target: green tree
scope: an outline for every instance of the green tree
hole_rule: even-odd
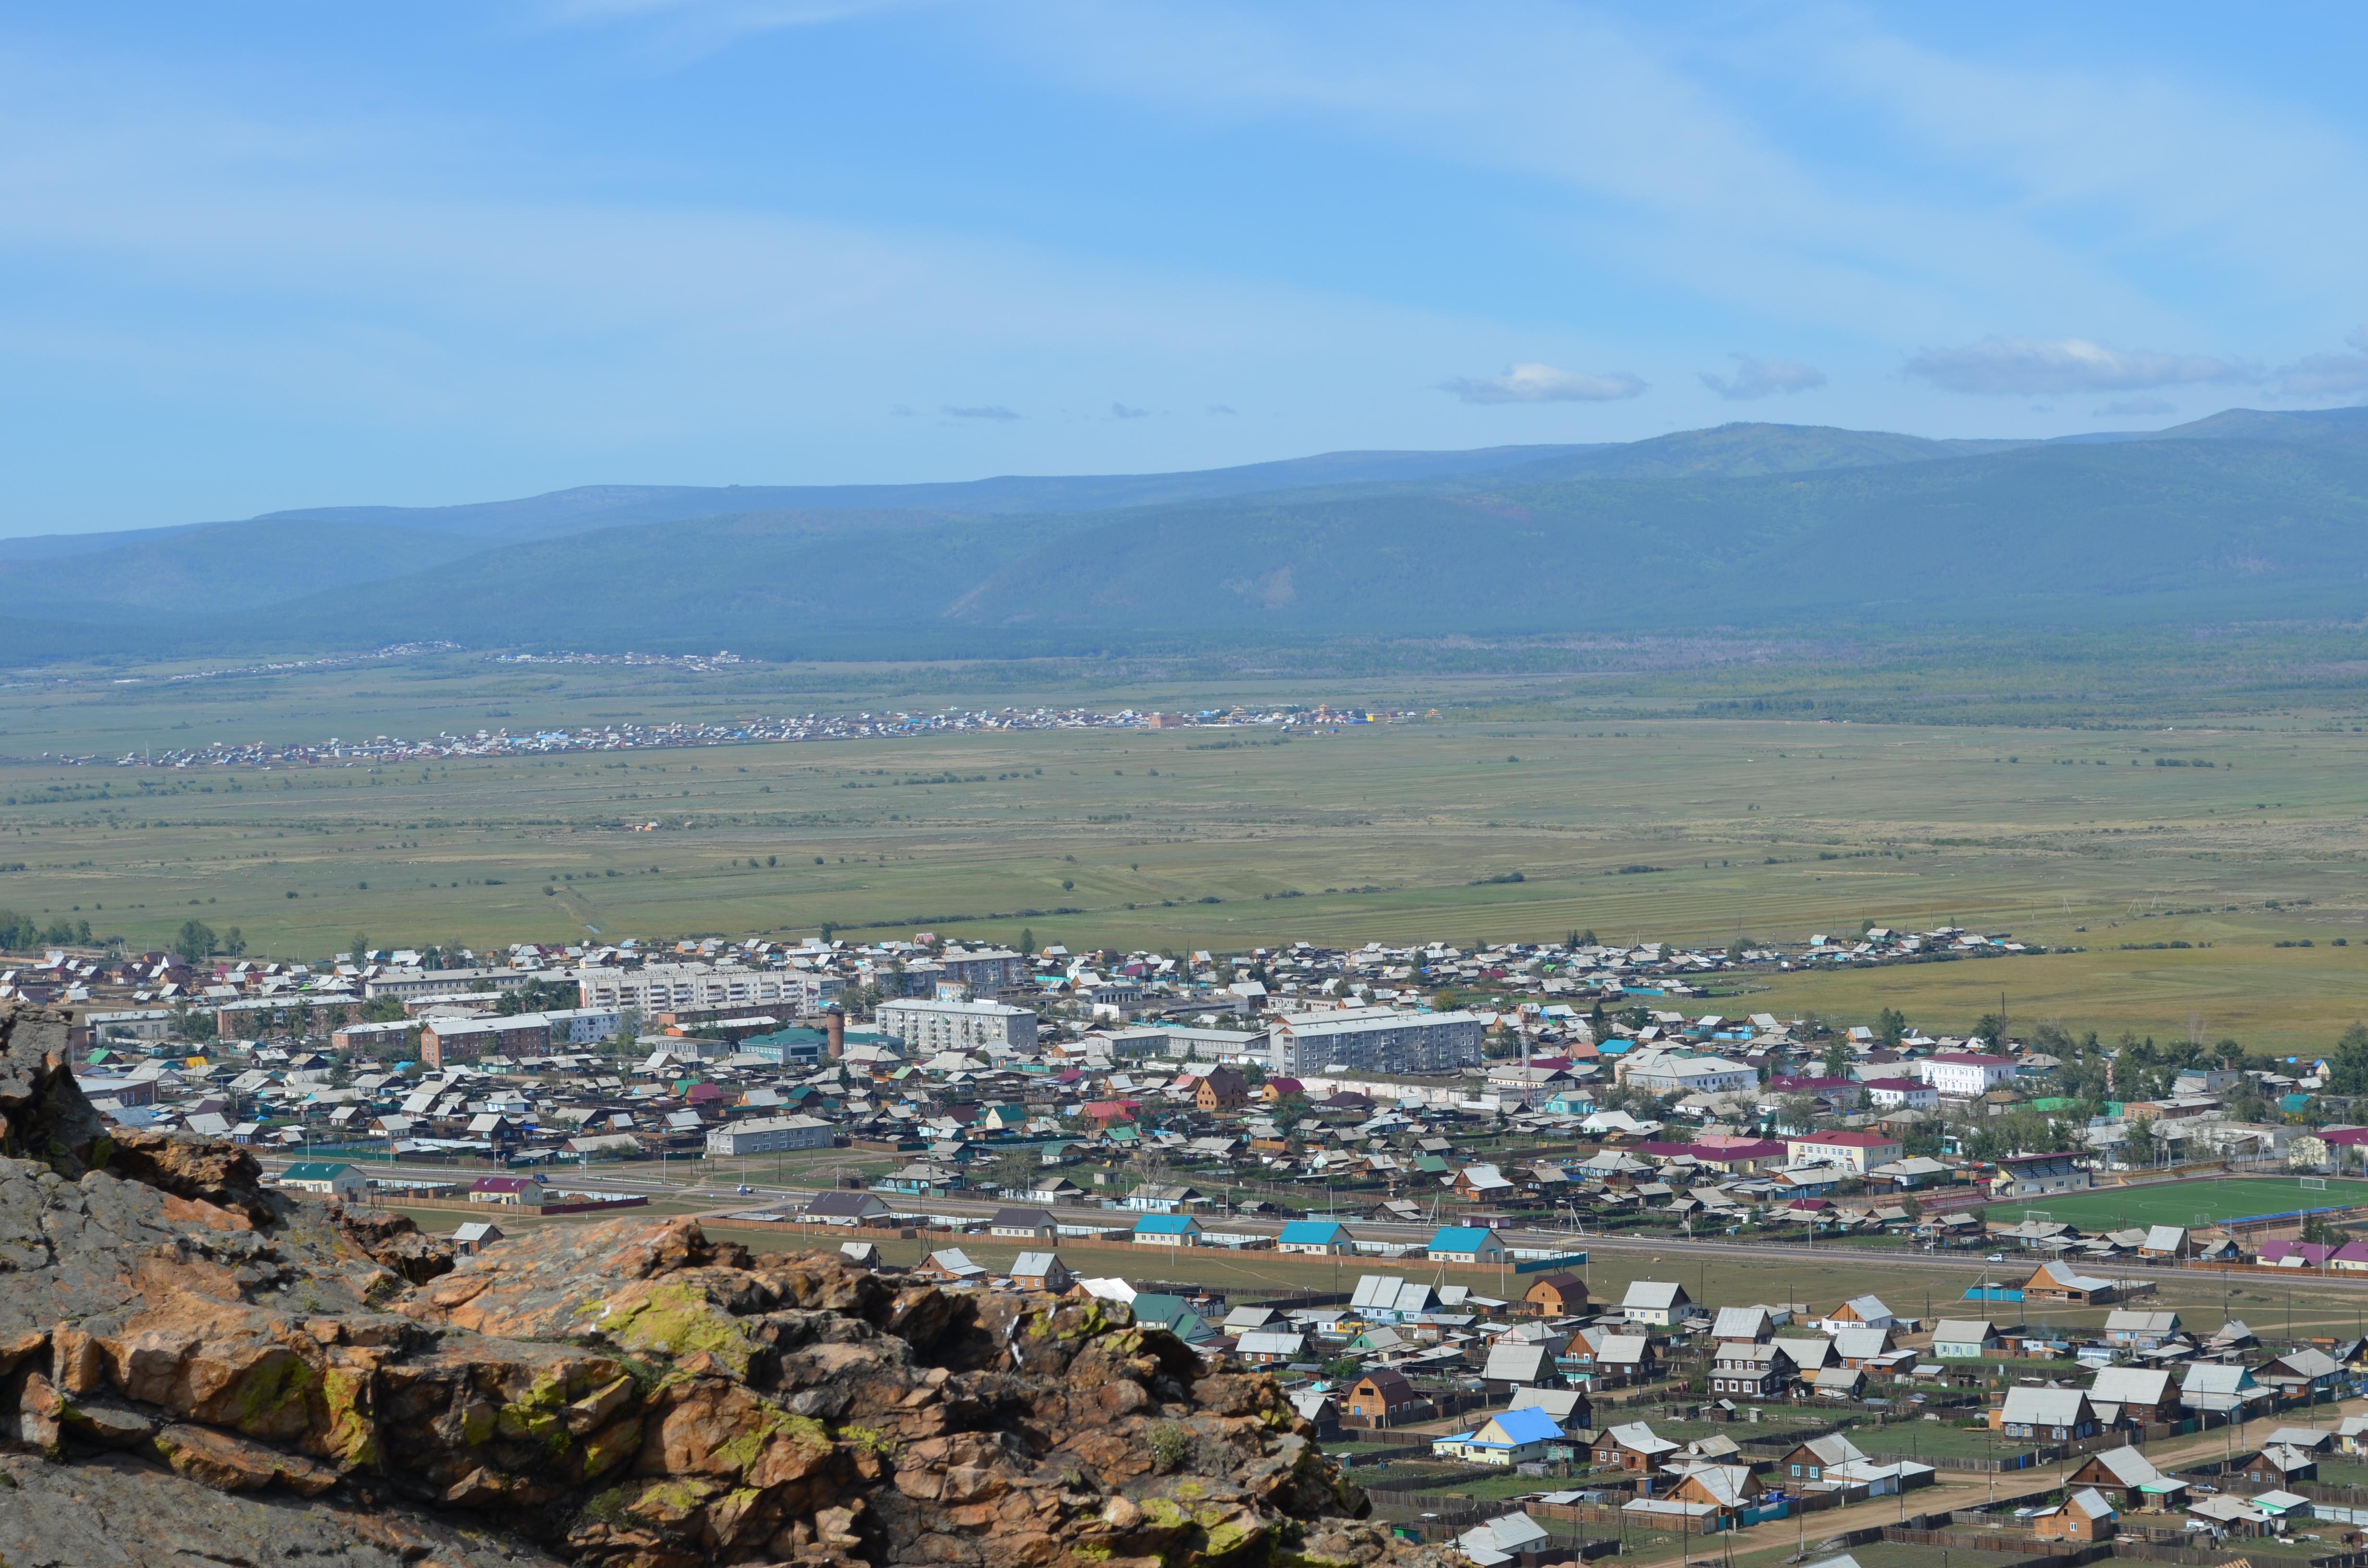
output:
[[[2355,1021],[2339,1039],[2330,1061],[2328,1087],[2333,1093],[2353,1096],[2368,1094],[2368,1026]]]
[[[202,921],[192,918],[185,921],[179,928],[173,941],[172,951],[193,964],[201,960],[216,950],[217,937],[214,929]]]
[[[1019,938],[1019,949],[1022,954],[1033,958],[1038,951],[1035,935],[1030,927],[1023,927]]]
[[[382,995],[367,999],[361,1006],[361,1016],[364,1022],[381,1023],[399,1021],[406,1017],[404,1005],[399,997],[392,995]]]
[[[1838,1037],[1827,1044],[1821,1059],[1821,1067],[1827,1076],[1847,1076],[1851,1054],[1843,1040]]]
[[[2131,1127],[2123,1149],[2123,1163],[2134,1167],[2143,1167],[2152,1165],[2157,1156],[2157,1141],[2152,1131],[2152,1118],[2137,1119]]]
[[[233,926],[221,937],[219,950],[231,957],[242,956],[245,952],[247,944],[240,928]]]
[[[1878,1013],[1873,1028],[1875,1035],[1886,1048],[1896,1048],[1907,1031],[1907,1020],[1904,1014],[1894,1008],[1884,1007]]]
[[[999,1194],[1008,1197],[1015,1193],[1023,1194],[1030,1190],[1041,1167],[1039,1156],[1031,1150],[1013,1150],[1001,1154],[993,1162],[992,1176]]]
[[[369,963],[370,946],[366,935],[357,931],[352,939],[349,954],[350,960],[359,968]]]

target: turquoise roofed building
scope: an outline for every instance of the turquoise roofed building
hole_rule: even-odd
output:
[[[1346,1226],[1336,1221],[1304,1220],[1285,1223],[1278,1236],[1277,1248],[1278,1252],[1341,1256],[1355,1253],[1355,1240]]]
[[[1508,1467],[1545,1458],[1549,1445],[1563,1441],[1566,1434],[1544,1408],[1531,1406],[1508,1410],[1494,1416],[1476,1429],[1435,1439],[1432,1449],[1437,1457]]]
[[[1435,1233],[1427,1249],[1427,1258],[1435,1261],[1487,1264],[1501,1264],[1508,1256],[1502,1241],[1493,1229],[1486,1227],[1442,1227]]]
[[[1199,1244],[1202,1231],[1198,1220],[1188,1214],[1144,1214],[1134,1225],[1131,1238],[1134,1244],[1176,1246],[1194,1246]]]

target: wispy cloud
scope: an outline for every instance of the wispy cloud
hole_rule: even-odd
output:
[[[1110,405],[1110,415],[1114,418],[1124,420],[1138,419],[1149,417],[1151,413],[1150,409],[1131,406],[1121,402],[1113,401]]]
[[[686,61],[711,54],[746,36],[847,22],[880,13],[916,9],[939,0],[546,0],[540,12],[545,25],[561,28],[629,26],[639,29],[659,53]]]
[[[2306,400],[2352,396],[2368,391],[2368,325],[2354,330],[2344,341],[2355,352],[2308,355],[2278,370],[2279,391],[2284,395]]]
[[[2047,340],[1995,335],[1964,347],[1922,349],[1909,358],[1906,371],[1952,392],[1996,395],[2076,394],[2198,384],[2232,384],[2258,379],[2258,372],[2242,364],[2202,355],[2119,349],[2084,337]]]
[[[1219,403],[1208,404],[1205,412],[1210,415],[1235,415],[1238,412],[1229,405]]]
[[[959,419],[1006,422],[1019,420],[1022,416],[1010,408],[1001,405],[945,405],[941,412],[951,417]]]
[[[1492,403],[1561,402],[1608,402],[1637,397],[1648,390],[1647,383],[1626,371],[1598,375],[1572,372],[1541,363],[1516,363],[1503,375],[1486,378],[1454,378],[1438,384],[1440,390],[1449,391],[1468,403]]]
[[[1719,377],[1704,371],[1700,377],[1703,385],[1729,401],[1745,401],[1820,388],[1827,384],[1824,372],[1801,361],[1779,358],[1764,360],[1739,351],[1729,355],[1737,364],[1733,377]]]
[[[2167,400],[2155,397],[2138,397],[2119,400],[2100,405],[2094,411],[2097,415],[2120,417],[2158,415],[2176,413],[2177,405]]]

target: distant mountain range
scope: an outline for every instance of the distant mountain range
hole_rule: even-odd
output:
[[[16,658],[349,647],[438,637],[472,645],[735,652],[776,658],[986,655],[1359,636],[1886,624],[2086,624],[2352,616],[2368,608],[2368,407],[2303,413],[2233,410],[2162,432],[2032,441],[1946,441],[1819,427],[1740,424],[1622,444],[1496,448],[1464,452],[1350,452],[1200,472],[1132,476],[1008,477],[945,484],[809,487],[586,487],[515,501],[438,508],[325,507],[186,528],[0,540],[0,636]]]

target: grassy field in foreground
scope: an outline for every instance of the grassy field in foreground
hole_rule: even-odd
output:
[[[2015,1200],[1991,1206],[1984,1214],[1992,1221],[2016,1221],[2028,1210],[2088,1232],[2158,1224],[2195,1226],[2204,1215],[2216,1221],[2319,1209],[2368,1205],[2368,1181],[2328,1178],[2326,1191],[2305,1189],[2294,1176],[2188,1180]]]

